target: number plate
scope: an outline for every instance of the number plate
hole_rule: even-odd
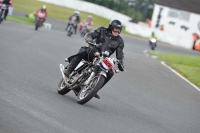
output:
[[[114,65],[110,59],[108,58],[104,58],[102,61],[103,66],[108,69],[112,69],[114,66]]]

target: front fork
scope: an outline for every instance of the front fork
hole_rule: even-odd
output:
[[[99,68],[99,67],[100,66],[96,65],[93,71],[89,77],[84,83],[85,86],[87,86],[92,78],[96,75],[97,71]]]

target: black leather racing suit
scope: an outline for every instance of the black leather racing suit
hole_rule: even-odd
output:
[[[124,42],[122,38],[119,36],[115,37],[111,35],[111,31],[109,29],[102,27],[101,27],[92,32],[87,33],[84,38],[86,39],[90,38],[92,42],[92,40],[96,39],[96,44],[98,44],[102,46],[100,47],[95,46],[85,47],[81,47],[78,53],[77,54],[70,57],[68,59],[70,63],[69,68],[68,66],[68,71],[71,73],[79,63],[82,59],[89,61],[92,61],[94,57],[94,52],[98,51],[101,52],[108,51],[110,54],[111,56],[115,51],[116,53],[116,58],[121,61],[121,65],[118,65],[119,69],[122,71],[124,70],[123,63],[124,55],[123,50],[124,46]],[[108,72],[106,80],[104,84],[104,85],[111,79],[114,74],[113,70],[112,69]]]

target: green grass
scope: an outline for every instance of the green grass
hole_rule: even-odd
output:
[[[169,63],[170,66],[193,83],[199,87],[200,87],[200,57],[196,56],[179,55],[171,54],[164,54],[160,53],[150,52],[151,55],[158,56],[159,59],[168,63]]]
[[[14,3],[14,10],[27,13],[28,14],[33,12],[36,11],[42,7],[42,5],[47,5],[48,17],[60,20],[68,21],[68,18],[74,13],[75,9],[68,8],[51,4],[42,2],[35,0],[15,0]],[[110,22],[110,20],[104,18],[96,15],[94,14],[89,13],[80,11],[80,15],[81,21],[85,19],[88,15],[92,15],[93,19],[93,27],[97,28],[98,27],[102,26],[107,27]],[[123,27],[122,33],[126,34],[130,34],[125,31],[125,27]]]
[[[48,17],[57,19],[61,20],[68,21],[68,18],[74,13],[75,9],[68,8],[51,4],[37,1],[38,0],[15,0],[14,6],[14,10],[18,11],[25,12],[28,14],[33,12],[36,11],[42,7],[42,5],[47,5]],[[94,27],[105,26],[107,26],[110,21],[110,20],[100,17],[96,15],[85,12],[80,11],[80,16],[81,20],[84,20],[88,15],[92,15],[94,23]]]
[[[33,26],[34,22],[32,19],[30,19],[25,17],[13,16],[9,16],[8,14],[7,19],[8,21],[21,22],[19,23],[32,24]]]

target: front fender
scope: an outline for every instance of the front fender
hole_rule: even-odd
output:
[[[106,78],[107,78],[107,74],[103,71],[99,71],[101,72],[99,74],[105,77]]]

